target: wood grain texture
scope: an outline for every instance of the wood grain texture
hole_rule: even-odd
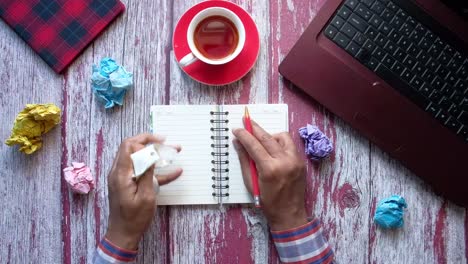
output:
[[[35,260],[42,263],[54,263],[61,260],[61,220],[60,163],[61,143],[60,138],[61,130],[59,125],[43,137],[43,148],[32,155],[26,155],[17,151],[17,147],[11,148],[4,144],[4,140],[10,136],[11,128],[17,114],[29,103],[53,103],[60,107],[61,103],[61,88],[63,84],[63,78],[55,74],[19,37],[2,22],[0,22],[0,118],[2,125],[0,129],[0,202],[2,209],[0,220],[0,263],[23,263]]]
[[[253,70],[241,80],[225,87],[209,87],[195,82],[179,70],[172,51],[172,32],[180,16],[199,0],[125,0],[126,10],[71,66],[63,75],[57,75],[4,24],[0,21],[0,109],[4,125],[0,129],[0,139],[8,138],[15,115],[28,103],[54,102],[63,109],[62,124],[45,136],[44,148],[34,155],[26,156],[4,145],[0,144],[0,200],[4,210],[0,219],[0,263],[90,263],[96,244],[108,228],[107,174],[119,144],[124,138],[148,131],[149,109],[151,104],[288,103],[290,111],[290,130],[296,144],[303,149],[296,129],[308,123],[318,125],[335,143],[335,152],[331,158],[321,163],[308,162],[307,181],[307,208],[310,214],[320,218],[339,263],[468,263],[468,220],[467,211],[434,195],[429,187],[339,119],[334,116],[281,77],[277,71],[278,65],[313,18],[325,0],[234,0],[251,14],[260,31],[261,53]],[[249,207],[232,205],[221,208],[214,206],[176,206],[159,208],[154,221],[140,245],[138,263],[279,263],[274,246],[270,241],[267,224],[262,214]],[[92,94],[89,82],[92,64],[107,56],[114,58],[134,74],[135,87],[126,95],[124,107],[105,111]],[[405,217],[405,228],[395,231],[386,231],[376,228],[372,219],[378,200],[395,193],[403,195],[410,206]],[[71,195],[60,170],[73,161],[84,161],[97,177],[97,189],[88,196]]]

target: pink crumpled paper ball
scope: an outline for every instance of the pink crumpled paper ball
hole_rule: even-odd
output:
[[[90,192],[95,186],[95,180],[91,173],[91,169],[84,164],[85,163],[72,162],[72,166],[63,169],[64,177],[66,181],[69,185],[73,192],[81,194],[86,194]]]

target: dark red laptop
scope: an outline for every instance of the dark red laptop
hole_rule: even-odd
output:
[[[346,121],[380,147],[430,184],[436,192],[462,206],[468,206],[468,21],[466,17],[468,10],[466,1],[420,0],[327,0],[314,19],[280,66],[280,73],[331,111]]]

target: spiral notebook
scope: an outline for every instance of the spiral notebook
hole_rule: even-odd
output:
[[[178,144],[183,147],[174,164],[183,168],[184,172],[178,179],[165,186],[161,186],[158,201],[158,205],[209,204],[238,203],[252,203],[252,198],[244,185],[237,153],[232,145],[232,128],[243,127],[242,119],[244,114],[245,105],[171,105],[167,106],[151,106],[152,133],[164,135],[167,137],[166,144]],[[288,131],[288,106],[284,104],[257,104],[248,106],[251,118],[261,125],[270,133],[276,133]]]

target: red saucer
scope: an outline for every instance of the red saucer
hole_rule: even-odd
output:
[[[246,39],[244,47],[242,51],[235,59],[228,63],[223,65],[210,65],[198,60],[190,65],[181,69],[195,80],[203,84],[220,86],[229,84],[238,80],[245,76],[253,67],[258,57],[260,46],[260,42],[258,30],[255,23],[249,14],[241,7],[233,3],[227,1],[213,0],[209,0],[200,3],[192,7],[182,15],[175,28],[173,39],[173,48],[175,56],[178,61],[190,52],[187,40],[187,31],[189,23],[196,14],[204,9],[211,7],[223,7],[232,11],[239,17],[244,24],[246,35]]]

